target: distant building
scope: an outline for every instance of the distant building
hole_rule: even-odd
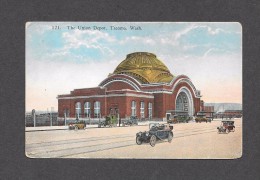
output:
[[[206,113],[206,117],[210,117],[213,116],[214,112],[214,106],[204,106],[204,108],[203,108]]]
[[[243,114],[242,111],[243,110],[226,110],[223,112],[219,112],[215,114],[216,118],[241,118]]]
[[[242,110],[225,110],[224,115],[225,117],[240,118],[242,117]]]
[[[166,116],[166,111],[173,110],[183,111],[192,116],[198,112],[201,108],[200,91],[197,90],[191,81],[188,76],[182,75],[176,76],[172,75],[168,68],[158,59],[155,54],[144,52],[137,52],[127,55],[126,59],[121,62],[111,74],[96,87],[91,88],[75,89],[68,94],[62,95],[58,95],[58,112],[59,117],[88,118],[96,118],[103,117],[110,114],[118,114],[122,119],[131,116],[136,116],[140,118],[162,118]]]

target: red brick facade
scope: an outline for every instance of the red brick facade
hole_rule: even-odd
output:
[[[132,113],[131,105],[132,101],[136,101],[136,114],[139,118],[141,117],[140,110],[141,102],[144,102],[144,114],[145,118],[148,118],[148,104],[152,102],[152,118],[165,118],[167,110],[176,110],[176,99],[180,91],[187,93],[190,98],[189,101],[190,101],[192,110],[192,115],[200,111],[201,107],[200,95],[193,85],[188,77],[183,75],[174,78],[171,83],[157,84],[141,84],[132,77],[121,74],[119,75],[114,75],[110,76],[100,83],[98,87],[93,88],[77,89],[73,90],[70,94],[58,96],[58,107],[59,117],[64,117],[65,109],[67,112],[67,116],[72,117],[76,117],[76,111],[75,106],[78,101],[81,105],[80,112],[80,117],[84,117],[84,104],[89,101],[91,105],[90,110],[90,117],[94,119],[94,103],[99,100],[100,104],[100,116],[103,117],[109,114],[111,109],[117,109],[121,118],[129,117]]]

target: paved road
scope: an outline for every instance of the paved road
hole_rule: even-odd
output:
[[[33,158],[139,158],[144,159],[148,158],[167,159],[231,159],[241,157],[242,151],[242,119],[235,119],[236,131],[228,134],[218,134],[216,129],[220,122],[215,120],[211,123],[190,123],[174,124],[174,140],[170,143],[165,141],[159,142],[153,148],[148,144],[137,145],[135,141],[135,134],[140,131],[148,130],[148,126],[119,127],[113,128],[90,128],[85,130],[71,131],[67,130],[47,131],[36,131],[26,132],[26,156]]]

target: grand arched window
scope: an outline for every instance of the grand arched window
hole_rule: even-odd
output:
[[[150,101],[148,104],[148,115],[149,119],[152,119],[152,103]]]
[[[131,106],[131,116],[136,116],[136,102],[134,101],[132,101]]]
[[[189,116],[193,116],[195,111],[194,107],[193,96],[191,91],[186,87],[182,87],[177,94],[176,100],[175,102],[175,106],[177,111],[184,111],[184,112],[189,114]]]
[[[143,101],[141,102],[140,103],[140,116],[141,118],[145,118],[145,105]]]
[[[78,101],[75,105],[75,114],[76,118],[80,118],[81,116],[81,103],[79,102]]]
[[[92,117],[91,116],[91,103],[89,102],[85,102],[84,107],[84,116],[88,118]]]
[[[176,110],[184,111],[188,111],[188,99],[186,93],[183,92],[179,93],[179,94],[176,101]]]
[[[97,100],[94,104],[94,118],[98,118],[101,117],[100,104],[99,100],[98,102]]]
[[[180,94],[177,98],[176,103],[176,110],[184,111],[183,110],[183,100],[181,95]]]

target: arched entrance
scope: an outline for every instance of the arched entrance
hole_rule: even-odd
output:
[[[194,112],[194,108],[193,99],[191,93],[188,88],[182,87],[184,88],[181,88],[177,94],[175,105],[177,111],[183,111],[188,113],[190,115],[188,116],[193,116]]]

